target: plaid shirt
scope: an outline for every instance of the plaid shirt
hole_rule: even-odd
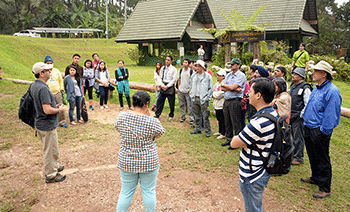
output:
[[[151,117],[147,115],[138,115],[126,112],[121,112],[118,117],[114,125],[116,129],[120,132],[120,137],[121,141],[119,154],[118,159],[118,168],[126,172],[141,173],[153,171],[159,167],[159,160],[155,142],[155,137],[161,136],[165,131],[158,119]]]

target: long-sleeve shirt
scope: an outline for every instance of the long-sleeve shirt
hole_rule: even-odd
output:
[[[61,73],[58,69],[54,68],[53,69],[51,72],[50,78],[47,82],[47,84],[50,90],[54,95],[63,90],[64,89],[63,82],[63,78]]]
[[[307,105],[304,111],[304,125],[311,129],[318,128],[318,126],[323,134],[329,135],[332,133],[334,128],[339,124],[340,120],[342,99],[339,89],[329,80],[328,80],[321,85],[316,85],[311,94]]]
[[[191,84],[190,97],[194,102],[195,98],[195,97],[199,95],[201,103],[202,104],[203,104],[207,101],[209,101],[212,99],[213,91],[213,82],[212,77],[207,73],[205,72],[200,75],[198,73],[194,73],[191,78]],[[197,87],[199,91],[199,94],[197,94]]]
[[[214,98],[213,104],[213,108],[217,110],[221,110],[223,109],[224,99],[225,101],[224,96],[224,91],[221,90],[221,83],[217,82],[216,83],[213,88],[213,100]]]
[[[174,66],[170,65],[169,67],[165,66],[163,66],[160,72],[160,78],[162,82],[161,83],[162,86],[165,86],[166,83],[166,86],[170,87],[174,85],[177,79],[177,70]]]

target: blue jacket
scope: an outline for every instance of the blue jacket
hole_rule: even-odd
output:
[[[340,120],[342,99],[339,89],[329,80],[328,80],[321,85],[316,85],[311,94],[307,105],[305,109],[303,119],[304,117],[304,125],[311,129],[318,128],[318,126],[323,134],[329,135],[332,133],[334,128],[339,124]]]
[[[64,88],[67,95],[67,101],[72,100],[70,99],[75,97],[75,93],[74,84],[71,76],[69,75],[67,75],[64,79]],[[83,97],[82,84],[82,79],[80,79],[80,83],[79,86],[81,94]]]

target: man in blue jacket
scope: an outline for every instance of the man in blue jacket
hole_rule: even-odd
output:
[[[304,120],[305,132],[304,136],[306,149],[309,157],[312,175],[308,178],[301,178],[301,181],[311,184],[315,184],[319,186],[319,191],[312,195],[313,197],[322,199],[331,195],[331,184],[332,170],[329,152],[329,146],[332,133],[334,128],[338,125],[340,120],[342,98],[339,89],[331,82],[332,78],[332,71],[333,67],[325,61],[321,61],[315,65],[317,66],[312,66],[313,72],[313,81],[317,83],[311,94],[309,100],[304,112]]]

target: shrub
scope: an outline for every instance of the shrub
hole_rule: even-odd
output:
[[[350,65],[347,63],[345,61],[343,57],[339,59],[336,58],[336,56],[319,55],[315,54],[317,55],[311,55],[310,58],[310,63],[313,63],[313,61],[315,65],[321,60],[323,60],[327,62],[332,66],[333,66],[333,71],[337,72],[333,75],[334,79],[342,81],[350,81]],[[307,74],[311,74],[311,72]]]

